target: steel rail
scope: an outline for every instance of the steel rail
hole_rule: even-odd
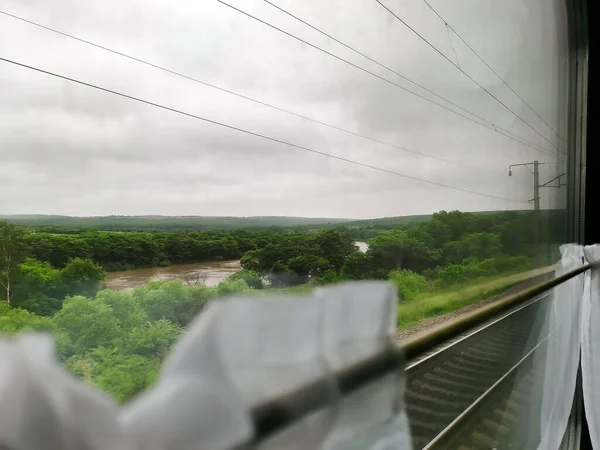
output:
[[[511,375],[515,374],[518,368],[533,355],[536,350],[547,343],[548,340],[553,333],[550,333],[539,342],[530,350],[508,371],[481,395],[462,413],[455,419],[437,436],[426,446],[421,450],[430,450],[443,443],[445,439],[447,439],[457,426],[464,422],[475,410],[478,407],[508,379]]]
[[[440,325],[421,335],[406,339],[400,342],[404,350],[406,359],[410,360],[432,350],[437,346],[462,333],[493,318],[499,314],[507,311],[535,297],[592,268],[592,264],[587,263],[578,268],[558,276],[500,300],[496,301],[464,315]]]
[[[431,350],[440,344],[505,312],[531,299],[592,268],[592,264],[585,264],[578,268],[481,308],[433,329],[429,332],[414,338],[401,341],[399,346],[391,342],[383,342],[382,349],[374,355],[333,373],[326,374],[286,393],[257,404],[250,409],[255,431],[252,441],[255,443],[269,437],[314,412],[332,404],[332,393],[336,400],[359,389],[376,380],[403,367],[405,362]]]

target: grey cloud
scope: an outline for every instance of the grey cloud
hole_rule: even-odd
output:
[[[0,8],[154,62],[251,97],[397,145],[499,173],[495,175],[429,159],[308,122],[0,16],[0,54],[19,61],[333,155],[449,185],[494,195],[527,200],[532,196],[528,172],[505,177],[507,164],[552,159],[434,106],[265,27],[213,1],[170,3],[138,0],[93,2],[62,0],[55,2],[5,0]],[[524,208],[528,206],[459,192],[359,167],[254,137],[1,63],[0,79],[0,213],[121,214],[291,215],[345,217],[372,217],[432,212],[441,209],[481,209]],[[294,2],[281,0],[278,4],[475,113],[544,147],[549,145],[371,1]],[[554,125],[561,112],[558,48],[563,40],[541,18],[553,19],[552,6],[541,0],[524,5],[516,0],[496,5],[454,5],[437,5],[445,17]],[[451,42],[444,26],[421,2],[386,1],[453,60],[455,50],[462,67],[548,137],[548,129],[455,39]],[[247,2],[231,0],[233,4],[404,86],[420,90],[258,1]],[[548,192],[543,201],[544,207],[561,205],[562,193]],[[561,167],[544,167],[543,176],[554,177]]]

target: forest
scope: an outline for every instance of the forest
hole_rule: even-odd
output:
[[[0,215],[0,219],[21,226],[37,228],[47,232],[69,233],[92,229],[105,230],[133,231],[138,230],[221,230],[244,229],[265,229],[277,227],[293,227],[333,225],[349,221],[351,219],[317,218],[289,217],[268,216],[264,217],[259,216],[251,217],[214,217],[192,216],[117,216],[79,217],[55,215],[38,215],[24,214],[22,215]]]
[[[25,330],[48,330],[55,336],[60,357],[68,369],[89,382],[110,392],[120,401],[125,401],[151,383],[171,345],[191,320],[212,299],[235,293],[307,291],[316,285],[352,280],[374,279],[389,280],[396,285],[401,303],[418,304],[427,298],[470,283],[477,283],[556,261],[563,234],[562,222],[557,213],[546,213],[539,238],[542,246],[535,248],[534,215],[525,213],[499,212],[485,214],[440,211],[425,221],[394,226],[387,221],[353,228],[345,224],[317,229],[282,228],[266,230],[183,231],[121,232],[94,230],[64,234],[42,232],[0,221],[0,333],[12,334]],[[179,281],[150,283],[126,293],[105,289],[102,282],[108,270],[228,259],[240,259],[243,269],[216,286],[185,285]],[[361,252],[354,243],[364,233],[371,235],[367,252]]]

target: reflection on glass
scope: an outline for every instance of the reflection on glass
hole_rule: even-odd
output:
[[[126,402],[154,383],[165,356],[193,319],[212,299],[238,294],[309,293],[316,287],[348,281],[387,280],[395,286],[399,299],[397,314],[398,339],[407,338],[548,278],[554,273],[566,235],[566,17],[561,2],[509,0],[501,3],[335,0],[328,2],[180,2],[165,8],[161,3],[105,1],[92,7],[61,0],[49,7],[38,2],[8,3],[0,16],[0,114],[4,125],[0,130],[0,332],[11,335],[27,330],[49,330],[54,334],[62,363],[79,378],[110,393],[117,402]],[[506,324],[506,340],[482,342],[471,362],[448,360],[448,366],[415,370],[409,381],[419,385],[429,371],[440,377],[486,377],[488,388],[547,336],[549,308],[541,303]],[[495,409],[485,411],[476,440],[485,447],[499,434],[513,436],[511,402],[530,393],[516,374],[504,387],[513,393],[498,418]],[[441,430],[428,427],[428,415],[446,411],[441,428],[459,414],[434,401],[409,414],[415,445],[424,445]],[[419,403],[434,395],[408,391]],[[467,394],[468,404],[483,394],[479,388]],[[534,363],[524,379],[540,375]],[[462,366],[463,376],[451,371]]]

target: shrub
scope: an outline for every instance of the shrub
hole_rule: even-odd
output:
[[[517,270],[530,268],[532,265],[531,259],[524,256],[504,256],[495,259],[496,261],[496,269],[500,272],[505,272],[513,270]]]
[[[189,289],[184,286],[178,279],[170,282],[151,282],[147,286],[135,288],[131,294],[141,307],[151,321],[166,319],[180,326],[186,326],[203,306],[195,304]]]
[[[247,292],[250,288],[243,279],[231,280],[232,279],[227,279],[218,284],[216,288],[216,295],[221,296],[230,295],[236,293],[240,293]]]
[[[257,272],[253,270],[243,269],[228,277],[229,280],[235,280],[240,279],[244,281],[247,285],[249,287],[256,289],[263,289],[263,282],[261,278]]]
[[[437,270],[436,285],[442,287],[451,286],[463,282],[467,277],[465,273],[465,266],[454,264],[449,264],[446,266],[442,267]]]
[[[139,355],[150,359],[153,358],[164,359],[167,355],[172,345],[177,339],[183,329],[164,319],[154,322],[148,322],[138,327],[131,329],[127,335],[122,341],[118,343],[122,354]]]
[[[344,278],[338,274],[334,269],[329,269],[324,272],[321,276],[314,278],[310,281],[310,285],[323,285],[336,283],[342,281]]]
[[[111,307],[99,301],[80,296],[66,298],[63,303],[63,307],[53,318],[54,323],[60,331],[65,333],[70,344],[69,348],[64,350],[68,353],[75,352],[80,353],[99,346],[111,347],[115,341],[122,339],[128,333],[120,325],[119,320],[114,316]]]
[[[401,300],[409,301],[426,292],[428,288],[428,282],[423,276],[408,270],[401,269],[390,272],[389,276],[389,280],[393,282],[396,286],[398,291],[398,295]]]
[[[1,314],[0,317],[0,333],[11,335],[19,332],[26,331],[40,330],[49,331],[53,330],[52,321],[50,318],[38,316],[26,310],[17,308],[12,308],[4,303],[0,307]]]
[[[148,358],[138,355],[129,355],[121,353],[113,348],[99,347],[90,351],[84,356],[77,355],[70,358],[67,363],[68,369],[113,395],[119,402],[123,403],[153,383],[156,378],[160,362],[154,358]]]
[[[16,302],[18,307],[29,311],[40,316],[52,316],[62,308],[62,301],[48,296],[42,293],[36,293],[31,295],[25,301]]]

